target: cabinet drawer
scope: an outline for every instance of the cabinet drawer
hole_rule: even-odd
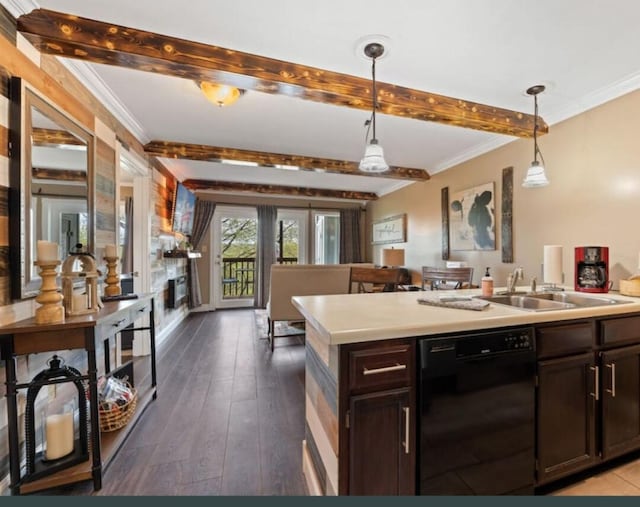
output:
[[[594,325],[589,321],[583,322],[575,322],[561,325],[545,326],[536,327],[536,345],[537,355],[539,358],[548,357],[554,357],[583,352],[591,350],[595,345],[595,338]]]
[[[374,387],[378,388],[390,386],[405,386],[410,385],[413,368],[413,358],[412,349],[409,344],[402,344],[393,346],[350,351],[349,356],[350,390],[359,390]]]
[[[97,331],[96,335],[105,338],[112,336],[119,332],[132,322],[130,318],[126,313],[122,312],[122,313],[117,314],[115,318],[101,320],[99,325],[97,327]]]
[[[131,319],[131,323],[135,322],[138,319],[151,311],[151,302],[147,301],[145,304],[134,307],[136,308],[131,309],[131,313],[130,317]]]
[[[624,317],[608,319],[600,321],[600,330],[601,344],[606,345],[636,341],[640,342],[640,316]]]

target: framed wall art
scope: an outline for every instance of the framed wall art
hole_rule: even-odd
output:
[[[376,244],[397,243],[406,242],[406,214],[401,214],[377,221],[373,222],[372,227],[372,244]]]
[[[452,193],[449,207],[450,241],[451,250],[495,250],[495,184],[491,182],[458,192]]]

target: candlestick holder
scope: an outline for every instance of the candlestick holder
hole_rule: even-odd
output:
[[[35,310],[35,320],[37,324],[46,324],[61,323],[65,321],[65,312],[62,304],[63,296],[59,291],[56,283],[57,271],[57,267],[62,262],[58,260],[49,260],[47,261],[35,261],[33,264],[39,267],[42,281],[40,292],[35,299],[41,306]]]
[[[104,257],[107,263],[107,270],[108,268],[106,279],[105,277],[106,286],[104,290],[105,296],[116,296],[121,294],[120,281],[117,272],[117,263],[119,258],[116,256],[112,257],[108,257]]]

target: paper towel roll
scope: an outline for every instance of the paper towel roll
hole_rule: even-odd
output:
[[[543,277],[545,283],[562,284],[563,280],[562,257],[562,245],[544,245]]]

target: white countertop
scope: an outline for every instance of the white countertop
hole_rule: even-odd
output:
[[[436,307],[419,304],[416,300],[421,297],[477,295],[481,294],[479,289],[466,290],[424,292],[420,291],[364,294],[352,294],[321,296],[297,296],[292,298],[293,304],[329,344],[338,344],[417,336],[518,325],[640,312],[640,298],[624,296],[612,291],[606,294],[596,294],[578,293],[586,297],[597,297],[601,296],[628,301],[629,303],[595,307],[542,311],[529,311],[491,303],[488,308],[480,311]],[[567,294],[574,292],[566,289]],[[497,288],[496,293],[503,289]]]

